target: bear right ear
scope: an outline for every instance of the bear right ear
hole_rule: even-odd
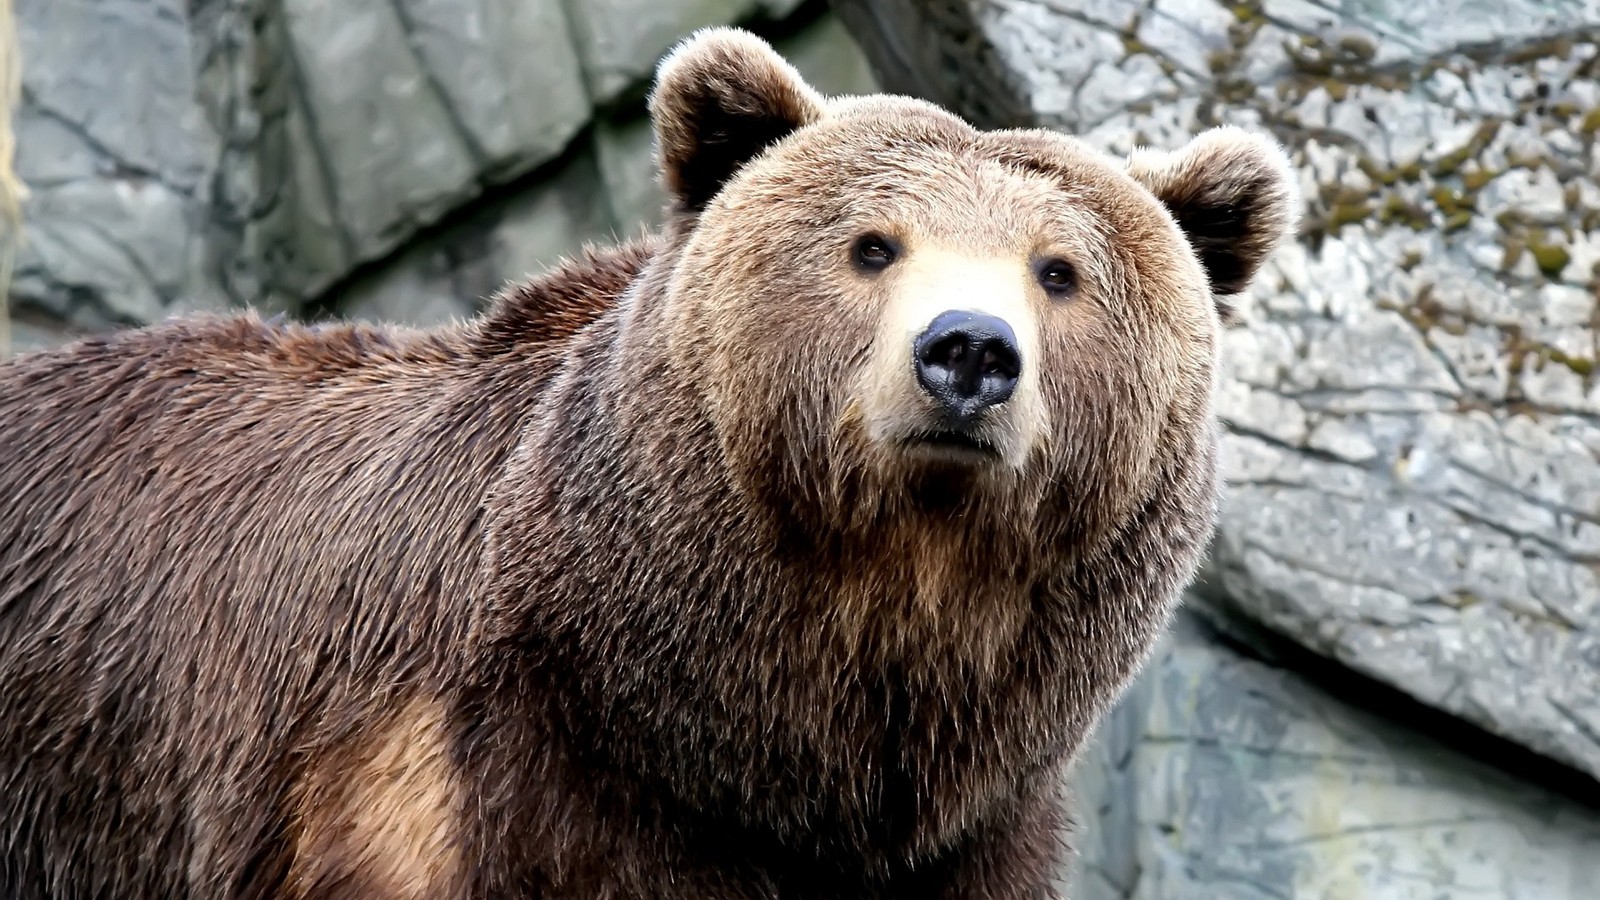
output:
[[[1196,253],[1210,281],[1219,312],[1226,322],[1236,317],[1228,297],[1246,290],[1268,256],[1295,231],[1301,209],[1296,174],[1283,147],[1270,137],[1233,126],[1219,126],[1198,134],[1184,147],[1170,153],[1146,148],[1136,149],[1128,159],[1128,173],[1144,185],[1168,208]]]
[[[658,67],[649,107],[656,134],[658,161],[665,188],[677,204],[686,211],[699,213],[739,168],[789,133],[822,117],[823,98],[805,82],[802,76],[762,39],[740,29],[719,27],[699,30],[666,56]]]

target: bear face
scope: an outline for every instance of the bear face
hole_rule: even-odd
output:
[[[1185,452],[1207,432],[1218,329],[1232,314],[1223,297],[1241,291],[1293,222],[1293,184],[1287,159],[1274,142],[1233,128],[1209,131],[1175,154],[1143,150],[1123,164],[1065,135],[1039,130],[978,131],[936,106],[898,97],[823,99],[763,43],[741,32],[710,29],[664,60],[652,99],[663,181],[673,198],[675,263],[666,296],[670,358],[695,361],[682,376],[697,386],[737,480],[772,508],[803,517],[806,528],[879,527],[884,506],[952,496],[967,515],[997,514],[1027,522],[1041,517],[1041,505],[1068,502],[1084,508],[1073,524],[1088,533],[1112,528],[1149,490],[1162,453]]]

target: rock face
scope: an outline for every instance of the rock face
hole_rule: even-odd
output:
[[[1371,703],[1373,693],[1336,676],[1319,683],[1236,651],[1192,617],[1183,616],[1154,661],[1103,728],[1096,746],[1077,766],[1077,813],[1083,821],[1079,860],[1063,889],[1072,900],[1281,900],[1288,897],[1351,900],[1469,900],[1475,898],[1586,900],[1600,883],[1600,809],[1564,797],[1566,786],[1524,784],[1450,743],[1460,735],[1421,735],[1412,729],[1417,717],[1401,703],[1378,715],[1350,702]]]
[[[837,92],[874,89],[867,62],[825,4],[778,0],[525,0],[351,0],[339,4],[306,0],[16,0],[24,88],[16,122],[18,174],[31,190],[10,295],[10,340],[17,349],[47,345],[71,333],[149,322],[183,310],[245,306],[300,315],[352,315],[424,323],[467,315],[505,281],[539,269],[584,244],[634,232],[660,215],[642,94],[659,56],[695,26],[740,23],[765,33],[817,83]]]
[[[1211,602],[1267,625],[1356,670],[1564,763],[1600,777],[1600,401],[1596,264],[1600,262],[1600,185],[1594,146],[1600,127],[1600,5],[1525,1],[1487,5],[1459,0],[1318,5],[1300,0],[1165,0],[1069,4],[1046,0],[933,3],[942,11],[904,21],[878,19],[868,49],[879,60],[935,19],[965,16],[966,25],[929,54],[969,66],[979,79],[1010,85],[1035,122],[1074,133],[1116,154],[1142,143],[1173,147],[1203,127],[1227,122],[1272,130],[1294,151],[1307,201],[1302,241],[1282,253],[1243,307],[1249,323],[1227,333],[1223,399],[1231,487],[1206,585]],[[891,87],[945,99],[951,77],[930,78],[904,68],[884,70]],[[869,21],[862,9],[894,6],[841,0],[846,20]]]
[[[91,326],[145,321],[174,305],[180,296],[205,292],[197,270],[210,164],[217,152],[216,141],[193,102],[196,90],[191,37],[182,26],[181,2],[17,0],[14,11],[24,61],[21,104],[14,126],[17,136],[16,169],[33,194],[24,210],[26,230],[15,264],[10,302],[42,318],[65,318]]]

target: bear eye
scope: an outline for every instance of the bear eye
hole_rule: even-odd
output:
[[[1075,268],[1069,262],[1059,259],[1049,259],[1037,267],[1037,277],[1041,285],[1050,294],[1060,296],[1072,293],[1078,284]]]
[[[857,239],[853,248],[853,258],[858,266],[867,270],[876,271],[884,269],[897,258],[896,246],[888,239],[879,234],[866,234]]]

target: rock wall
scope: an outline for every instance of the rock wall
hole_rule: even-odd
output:
[[[1438,900],[1574,900],[1594,897],[1600,882],[1600,814],[1592,803],[1597,792],[1544,772],[1538,758],[1502,746],[1490,751],[1481,737],[1437,719],[1374,683],[1288,654],[1263,657],[1259,644],[1243,647],[1221,637],[1195,616],[1181,615],[1165,647],[1100,733],[1096,746],[1077,768],[1077,809],[1084,828],[1075,840],[1080,855],[1064,883],[1071,900]]]
[[[824,3],[795,0],[339,0],[13,0],[23,62],[21,100],[15,121],[18,174],[32,191],[10,291],[12,336],[18,348],[53,343],[70,334],[153,321],[175,311],[247,306],[305,316],[349,315],[422,323],[468,314],[506,280],[539,269],[584,243],[628,234],[656,221],[660,210],[642,98],[656,61],[671,44],[700,25],[742,23],[768,36],[826,91],[870,91],[875,84],[864,58]]]
[[[1178,635],[1106,727],[1099,757],[1078,769],[1088,803],[1080,897],[1578,898],[1600,896],[1594,864],[1600,819],[1600,242],[1600,5],[1590,2],[1427,0],[1326,3],[1303,0],[835,0],[891,90],[928,96],[986,124],[1045,124],[1119,154],[1138,144],[1175,147],[1204,127],[1228,122],[1272,131],[1292,149],[1308,204],[1301,239],[1279,255],[1242,307],[1248,321],[1225,336],[1222,408],[1230,486],[1211,561]],[[1275,641],[1302,652],[1259,662]],[[1309,666],[1330,667],[1318,683],[1302,677]],[[971,83],[1004,94],[973,98]]]

